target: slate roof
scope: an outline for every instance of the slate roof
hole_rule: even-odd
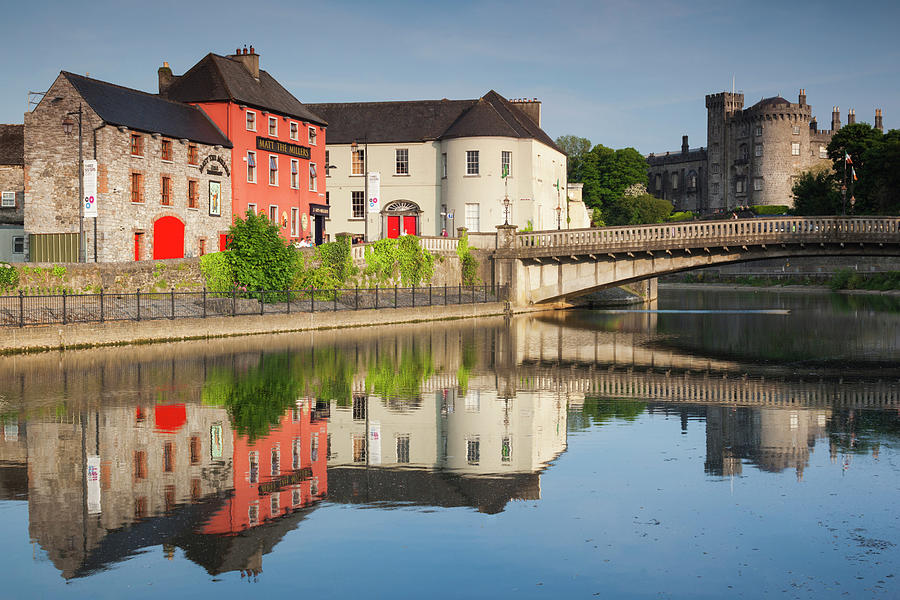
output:
[[[257,81],[240,61],[209,53],[184,74],[176,77],[164,94],[170,99],[185,102],[201,102],[230,101],[325,126],[328,122],[298,100],[262,68]]]
[[[790,105],[790,102],[784,98],[779,96],[774,96],[776,97],[771,97],[762,99],[751,108],[774,107],[779,106]]]
[[[366,140],[372,143],[388,143],[426,141],[464,137],[494,136],[535,139],[561,152],[551,138],[522,111],[492,89],[481,98],[472,100],[438,100],[308,104],[311,109],[321,114],[329,121],[328,144],[343,144]]]
[[[0,124],[0,165],[24,165],[24,126],[16,124]]]
[[[205,144],[232,147],[231,143],[224,134],[202,110],[196,107],[162,98],[160,96],[112,84],[63,71],[62,75],[68,79],[85,101],[105,123],[150,133],[157,133],[177,139],[187,139]]]

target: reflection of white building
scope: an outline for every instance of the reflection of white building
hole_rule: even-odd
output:
[[[307,105],[329,122],[327,169],[331,222],[330,231],[364,234],[366,213],[364,172],[380,173],[379,213],[367,215],[369,239],[396,237],[405,233],[429,236],[440,235],[444,227],[452,236],[456,227],[466,227],[471,231],[495,232],[495,227],[504,223],[504,197],[511,199],[509,223],[524,227],[530,223],[534,229],[587,228],[583,210],[569,209],[566,195],[566,157],[540,126],[541,103],[535,100],[508,101],[492,90],[480,99],[391,102],[339,103]]]

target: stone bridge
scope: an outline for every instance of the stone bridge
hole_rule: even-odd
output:
[[[475,246],[488,250],[494,242],[494,277],[496,284],[509,284],[512,304],[520,306],[566,300],[602,289],[673,273],[716,265],[765,259],[805,256],[900,256],[900,217],[857,218],[851,217],[809,217],[805,218],[767,218],[695,222],[559,231],[517,232],[515,226],[499,226],[495,239],[488,240],[486,236],[469,236]]]

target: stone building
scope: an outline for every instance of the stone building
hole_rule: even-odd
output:
[[[780,96],[765,98],[745,110],[743,93],[724,92],[706,95],[707,121],[707,147],[694,150],[687,149],[687,137],[683,138],[682,151],[649,155],[649,191],[658,197],[672,200],[676,210],[691,210],[706,213],[752,205],[793,205],[792,185],[800,173],[821,164],[828,164],[827,147],[833,135],[841,126],[840,108],[834,106],[831,118],[831,129],[819,129],[811,105],[807,104],[806,91],[801,89],[795,104]],[[875,111],[875,127],[882,129],[881,109]],[[847,124],[855,123],[855,112],[851,108]]]
[[[22,125],[0,125],[0,191],[2,195],[0,202],[0,261],[23,262],[27,255],[27,246],[23,228],[24,212],[24,181],[23,158],[24,133]]]
[[[504,198],[509,197],[509,223],[524,227],[530,223],[534,229],[583,228],[589,224],[570,220],[574,216],[583,219],[584,211],[569,213],[566,192],[566,157],[541,128],[541,102],[534,100],[507,100],[492,90],[479,99],[312,104],[308,107],[329,121],[328,182],[331,211],[331,231],[361,235],[367,230],[369,239],[391,238],[406,234],[433,236],[462,226],[472,231],[492,232],[505,221]],[[369,210],[366,195],[366,172],[380,176],[378,205]]]
[[[25,230],[30,236],[31,260],[43,261],[74,260],[77,256],[80,211],[78,193],[79,110],[81,115],[82,158],[97,160],[97,217],[83,219],[84,260],[104,262],[191,257],[220,249],[231,222],[231,142],[201,109],[158,96],[62,71],[33,111],[25,114],[24,134]],[[73,123],[71,135],[64,134],[63,120]]]

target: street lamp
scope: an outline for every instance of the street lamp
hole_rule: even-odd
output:
[[[79,192],[78,196],[79,214],[79,231],[78,254],[78,262],[85,263],[84,249],[84,240],[83,215],[84,211],[83,168],[83,151],[82,104],[79,103],[78,110],[67,112],[62,122],[63,130],[66,136],[71,134],[75,123],[71,117],[77,115],[78,131],[78,158],[77,167],[79,182]]]
[[[364,191],[364,203],[363,207],[364,217],[364,234],[363,243],[368,243],[368,204],[369,200],[368,195],[368,176],[367,161],[368,157],[367,146],[367,138],[364,138],[363,160]],[[354,155],[358,152],[359,145],[355,139],[351,144],[351,152]],[[351,166],[351,174],[352,172],[352,164]],[[354,157],[351,158],[352,161]]]

